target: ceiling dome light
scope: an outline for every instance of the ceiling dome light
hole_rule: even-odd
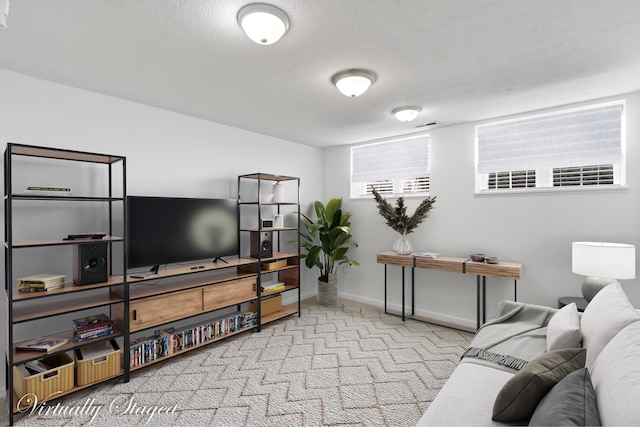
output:
[[[392,114],[400,121],[405,122],[409,122],[415,119],[420,112],[422,108],[414,106],[407,106],[403,107],[399,107],[393,110],[392,109]]]
[[[278,41],[289,29],[289,20],[287,16],[283,11],[276,7],[268,4],[260,3],[252,3],[241,8],[238,13],[237,18],[239,24],[250,39],[255,42],[262,45],[269,45]]]
[[[353,69],[335,74],[332,78],[332,81],[339,91],[345,95],[345,96],[354,97],[361,95],[376,81],[376,75],[372,72],[359,69]]]

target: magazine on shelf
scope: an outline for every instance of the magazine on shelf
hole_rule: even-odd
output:
[[[419,257],[435,259],[436,258],[440,255],[439,253],[431,252],[414,252],[411,254],[415,257]]]
[[[53,350],[66,344],[69,340],[66,338],[61,338],[43,337],[24,342],[16,344],[16,350],[31,351],[49,352]]]
[[[50,370],[53,368],[40,360],[34,360],[28,362],[24,365],[30,374],[32,375]]]

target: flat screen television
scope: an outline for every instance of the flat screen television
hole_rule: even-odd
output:
[[[238,205],[236,199],[214,199],[194,198],[127,196],[127,252],[128,268],[137,268],[149,266],[157,273],[158,265],[210,259],[215,260],[239,254],[238,215]]]

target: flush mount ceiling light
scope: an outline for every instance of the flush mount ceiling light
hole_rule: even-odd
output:
[[[404,107],[399,107],[392,110],[392,114],[400,121],[405,122],[409,122],[415,119],[420,112],[422,108],[414,106],[406,106]]]
[[[335,74],[332,78],[332,81],[341,93],[349,97],[355,97],[363,94],[376,80],[376,75],[372,72],[366,70],[356,69],[346,71]]]
[[[276,7],[265,3],[252,3],[241,8],[238,13],[237,18],[239,24],[250,39],[255,42],[262,45],[269,45],[278,41],[289,29],[289,20],[287,16],[283,11]]]

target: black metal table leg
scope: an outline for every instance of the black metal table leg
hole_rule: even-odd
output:
[[[411,315],[414,316],[415,314],[415,270],[413,267],[411,270],[411,288],[412,286],[411,292],[412,306],[411,311]]]
[[[402,270],[402,284],[401,282],[402,290],[402,320],[405,321],[405,268],[403,265]]]
[[[387,309],[387,264],[384,264],[384,310],[385,314],[388,314]]]
[[[481,312],[481,284],[480,277],[481,276],[477,275],[477,329],[479,329],[481,324],[480,320]]]
[[[482,313],[482,323],[484,324],[486,321],[486,276],[482,276],[482,306],[483,304]]]

